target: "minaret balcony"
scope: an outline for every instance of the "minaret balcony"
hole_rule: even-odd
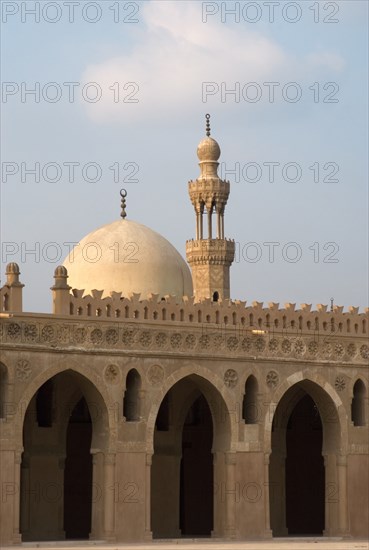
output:
[[[235,241],[228,239],[200,239],[198,240],[188,240],[186,243],[186,254],[187,260],[190,265],[202,264],[225,265],[230,266],[234,260],[235,252]]]

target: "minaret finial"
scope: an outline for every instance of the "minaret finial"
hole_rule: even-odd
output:
[[[126,209],[126,201],[125,199],[127,195],[127,191],[125,189],[121,189],[120,193],[121,197],[121,214],[120,214],[123,219],[125,219],[127,215],[126,212],[125,207]]]
[[[331,302],[331,306],[330,311],[333,312],[334,310],[334,300],[333,296],[330,300]]]
[[[206,114],[205,119],[206,117],[206,133],[207,137],[210,137],[210,114]]]

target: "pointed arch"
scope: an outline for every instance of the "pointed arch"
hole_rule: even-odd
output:
[[[270,521],[274,536],[285,536],[289,534],[304,532],[317,534],[322,533],[333,535],[345,530],[347,526],[347,509],[342,506],[337,508],[337,500],[331,497],[331,488],[341,495],[347,494],[347,476],[340,473],[341,464],[345,464],[348,445],[347,414],[340,398],[329,383],[320,375],[302,371],[289,377],[275,392],[265,419],[264,448],[267,454],[271,452],[269,460],[269,484],[273,489],[270,495]],[[308,512],[303,526],[294,520],[294,511],[305,505],[318,514],[310,524]],[[302,464],[307,468],[306,472],[300,468],[300,480],[304,486],[296,493],[297,482],[293,476]],[[299,447],[305,449],[303,462],[297,456]],[[306,447],[295,442],[300,438]],[[304,494],[308,495],[306,503],[302,501]],[[301,499],[295,502],[293,498]]]
[[[227,405],[220,391],[203,376],[188,369],[183,369],[181,374],[175,373],[160,392],[161,397],[157,399],[147,421],[151,424],[154,416],[156,421],[153,432],[154,448],[151,471],[151,507],[153,536],[162,538],[186,536],[210,536],[212,530],[222,533],[223,525],[220,519],[224,513],[223,508],[229,505],[213,499],[214,484],[222,482],[226,467],[226,458],[231,447],[232,417],[234,412]],[[164,410],[167,410],[165,430],[161,429]]]

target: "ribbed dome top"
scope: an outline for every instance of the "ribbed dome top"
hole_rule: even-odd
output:
[[[197,150],[197,155],[200,161],[218,161],[219,157],[220,157],[221,153],[220,147],[216,140],[210,137],[205,137],[199,144]]]

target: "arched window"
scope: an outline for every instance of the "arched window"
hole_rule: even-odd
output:
[[[219,298],[219,294],[216,290],[213,294],[213,302],[218,302]]]
[[[250,375],[247,380],[245,386],[245,392],[243,400],[243,418],[246,424],[256,424],[258,420],[258,411],[257,398],[258,386],[256,378],[252,375]]]
[[[355,427],[356,426],[365,426],[365,395],[366,391],[365,386],[362,380],[358,379],[355,384],[353,388],[353,397],[351,407],[351,419]]]
[[[123,410],[123,414],[127,421],[138,421],[140,417],[139,414],[139,390],[141,386],[141,379],[139,373],[135,369],[131,369],[127,374],[126,383],[126,389],[124,397]]]
[[[5,366],[1,362],[0,365],[0,418],[5,418],[6,414],[6,399],[7,379],[7,370]]]

